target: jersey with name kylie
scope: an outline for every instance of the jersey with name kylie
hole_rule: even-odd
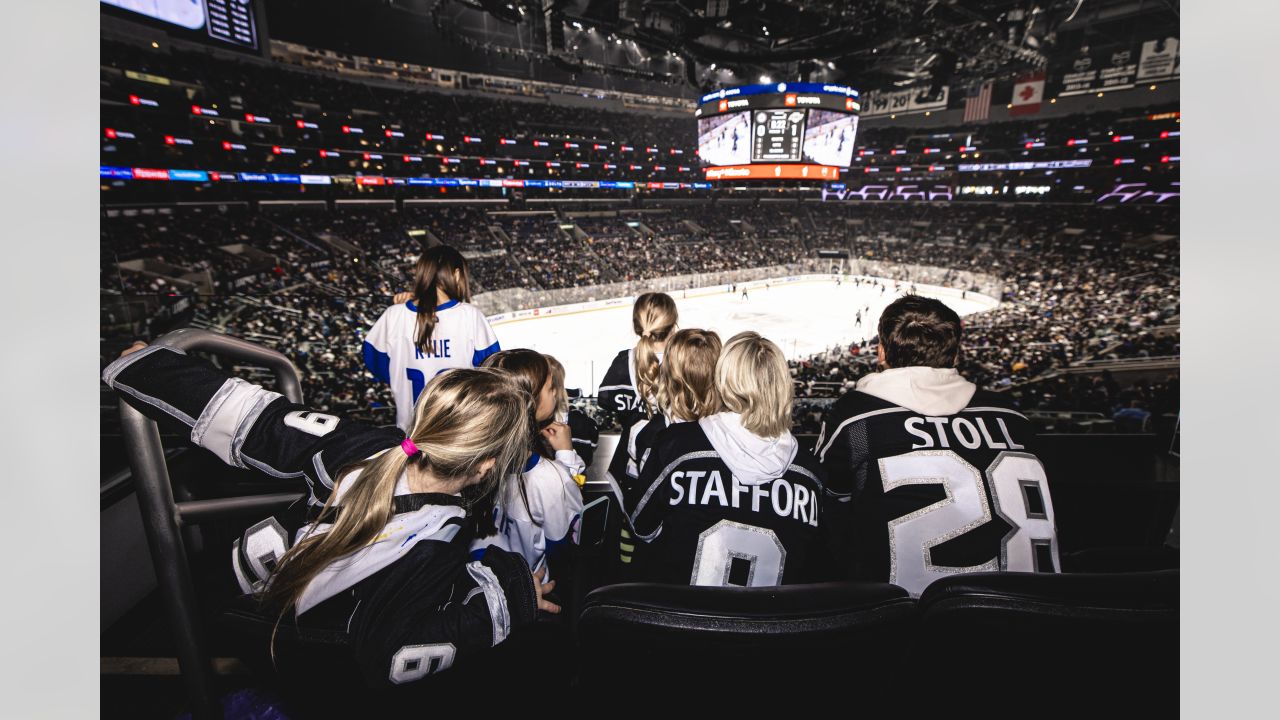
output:
[[[823,490],[818,463],[809,452],[796,448],[768,474],[752,476],[735,472],[699,422],[675,423],[660,432],[636,482],[625,495],[635,541],[634,554],[631,573],[635,580],[711,586],[769,586],[802,582],[811,578],[810,560],[818,543]],[[788,433],[785,440],[795,443]]]
[[[856,390],[840,397],[824,421],[817,447],[837,507],[851,514],[851,537],[843,539],[836,551],[857,578],[893,582],[917,596],[931,582],[948,574],[999,570],[1057,572],[1059,567],[1053,508],[1044,467],[1034,452],[1034,428],[1024,415],[1008,407],[1004,397],[979,390],[961,411],[945,416],[928,416]]]
[[[520,555],[492,547],[479,562],[468,557],[475,524],[458,496],[411,492],[403,474],[395,486],[392,519],[366,547],[327,566],[306,586],[295,608],[300,626],[344,633],[367,685],[405,684],[464,661],[503,641],[513,629],[533,622],[536,617],[536,594],[528,566]],[[259,592],[294,539],[331,529],[318,513],[332,494],[340,515],[344,493],[360,482],[360,469],[343,475],[343,469],[384,452],[400,453],[401,432],[315,411],[259,386],[234,378],[178,350],[154,345],[111,363],[103,372],[103,380],[132,405],[153,419],[179,423],[189,429],[191,441],[233,467],[253,469],[274,477],[304,479],[312,491],[306,513],[313,524],[269,518],[250,527],[231,549],[233,571],[244,592]]]
[[[499,342],[483,313],[472,304],[451,300],[437,306],[437,321],[430,341],[423,349],[417,346],[417,307],[413,301],[387,308],[369,331],[363,344],[364,364],[376,378],[390,384],[395,405],[397,426],[406,431],[411,429],[414,404],[428,381],[447,369],[477,367],[490,355],[500,351]]]

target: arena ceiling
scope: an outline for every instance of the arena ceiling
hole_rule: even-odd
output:
[[[504,61],[551,64],[568,73],[662,84],[687,94],[774,77],[851,83],[863,90],[1006,79],[1030,70],[1043,69],[1057,53],[1073,53],[1088,44],[1123,41],[1136,34],[1178,30],[1179,0],[322,0],[284,0],[269,3],[273,32],[282,27],[287,38],[305,42],[325,26],[343,28],[349,45],[351,32],[403,36],[405,19],[415,20],[423,29],[417,53],[431,55],[435,37],[456,48],[452,58],[501,66]],[[374,16],[401,27],[383,28]],[[430,57],[413,57],[417,60],[445,64]]]

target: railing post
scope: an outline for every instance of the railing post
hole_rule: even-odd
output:
[[[206,651],[184,544],[181,534],[168,473],[156,423],[121,400],[119,406],[125,444],[136,485],[144,529],[173,637],[182,678],[194,717],[202,720],[222,717],[217,697],[212,666]]]

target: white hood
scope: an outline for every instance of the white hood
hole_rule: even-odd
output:
[[[865,376],[857,382],[856,389],[918,413],[930,416],[940,416],[953,415],[966,407],[976,391],[976,385],[960,376],[955,368],[912,367],[893,368]]]
[[[771,440],[757,436],[743,427],[740,413],[723,412],[702,418],[698,422],[713,447],[738,481],[745,485],[760,485],[780,477],[784,474],[797,455],[799,445],[789,431]]]

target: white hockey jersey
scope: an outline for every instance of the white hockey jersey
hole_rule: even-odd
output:
[[[472,545],[473,557],[479,557],[487,546],[493,545],[522,555],[534,571],[546,565],[547,552],[565,541],[576,542],[575,534],[583,506],[581,490],[566,467],[559,461],[547,459],[535,454],[531,456],[521,475],[511,477],[504,485],[503,493],[494,510],[497,535],[476,539]],[[521,483],[525,489],[522,496]]]
[[[500,351],[498,340],[482,312],[472,304],[451,300],[437,306],[437,323],[432,334],[430,346],[425,353],[416,346],[417,308],[413,301],[389,307],[375,323],[366,336],[363,346],[364,364],[376,378],[390,384],[396,408],[396,424],[407,433],[411,428],[414,403],[429,380],[445,370],[480,366],[489,355]]]

